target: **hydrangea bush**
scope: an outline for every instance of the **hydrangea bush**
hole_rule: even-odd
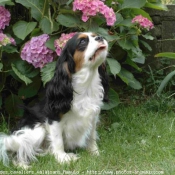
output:
[[[21,56],[22,60],[26,60],[27,62],[32,64],[35,68],[41,68],[46,64],[52,62],[54,58],[54,51],[50,49],[45,46],[46,42],[49,38],[49,35],[45,34],[42,34],[42,35],[34,37],[32,37],[30,41],[26,42],[23,48],[22,48],[20,56]]]
[[[3,6],[0,6],[0,30],[1,32],[4,28],[5,29],[6,26],[9,26],[9,23],[11,19],[11,15],[9,11]]]
[[[116,20],[116,16],[112,8],[110,8],[106,5],[100,0],[75,0],[73,3],[73,11],[79,10],[82,11],[82,21],[86,22],[91,16],[96,16],[98,12],[99,13],[102,14],[106,19],[107,25],[109,26],[113,26]]]
[[[154,25],[150,20],[146,18],[141,15],[137,15],[139,16],[135,16],[132,20],[132,23],[137,23],[139,27],[142,27],[140,28],[145,29],[149,31],[149,30],[153,29]]]
[[[67,41],[73,37],[76,33],[77,32],[73,32],[68,34],[62,33],[60,38],[56,39],[54,42],[55,50],[58,56],[62,55],[61,54],[61,52],[66,44]]]
[[[5,46],[8,44],[16,45],[16,43],[14,39],[10,37],[9,38],[6,34],[0,33],[0,47]]]
[[[151,50],[145,39],[153,39],[149,32],[153,27],[152,21],[148,13],[144,9],[145,7],[150,8],[155,8],[161,10],[166,10],[166,6],[162,5],[160,0],[99,0],[51,0],[47,1],[39,0],[6,0],[0,2],[0,107],[4,113],[8,112],[12,116],[18,116],[22,115],[22,111],[17,109],[15,104],[31,103],[31,97],[39,94],[41,88],[52,78],[55,67],[56,60],[59,59],[60,54],[67,41],[77,32],[91,31],[96,33],[105,37],[109,44],[109,55],[107,59],[107,64],[110,77],[118,77],[131,88],[138,89],[142,88],[141,83],[135,78],[133,73],[129,70],[135,69],[138,73],[142,71],[138,64],[144,64],[145,60],[145,53]],[[118,97],[117,92],[111,89],[109,93],[110,95],[110,103],[104,105],[103,109],[110,109],[114,107],[118,104]],[[145,50],[141,50],[144,46]]]

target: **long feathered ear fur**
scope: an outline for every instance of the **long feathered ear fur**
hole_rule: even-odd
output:
[[[62,114],[63,114],[69,111],[71,107],[71,103],[73,99],[73,90],[71,76],[73,72],[74,74],[75,68],[75,63],[73,59],[73,55],[69,50],[68,46],[65,46],[60,57],[59,57],[57,62],[54,76],[47,86],[46,94],[47,106],[52,113],[57,115]]]
[[[105,102],[109,102],[109,98],[108,94],[109,90],[109,78],[107,73],[105,61],[99,68],[98,70],[100,75],[102,85],[104,89],[104,94],[103,101]]]

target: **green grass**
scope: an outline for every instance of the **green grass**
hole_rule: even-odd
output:
[[[81,157],[77,162],[71,163],[68,165],[61,165],[56,162],[53,156],[38,157],[38,161],[31,164],[31,168],[27,170],[26,174],[72,174],[76,173],[81,174],[128,174],[134,175],[135,174],[156,174],[154,173],[161,174],[160,170],[166,175],[175,175],[175,115],[173,111],[173,102],[168,100],[159,100],[153,99],[137,106],[132,104],[126,105],[121,105],[114,109],[102,114],[101,119],[101,123],[98,129],[100,139],[98,143],[101,155],[98,157],[94,157],[88,154],[85,150],[75,150]],[[20,175],[22,170],[11,165],[8,167],[4,167],[0,162],[0,172],[2,171],[13,172]],[[168,106],[172,107],[166,110]]]

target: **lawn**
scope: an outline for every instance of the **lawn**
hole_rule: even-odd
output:
[[[175,175],[175,116],[173,107],[175,101],[171,100],[150,99],[150,100],[138,104],[131,102],[128,104],[121,104],[116,108],[107,112],[102,112],[101,118],[101,122],[98,128],[99,138],[98,145],[101,153],[99,157],[94,157],[88,154],[85,150],[79,149],[75,151],[82,157],[77,162],[71,163],[68,165],[61,165],[57,163],[53,157],[48,155],[43,157],[38,157],[38,161],[31,164],[31,168],[25,171],[15,167],[12,164],[8,167],[4,167],[0,162],[0,174],[42,174],[78,174],[83,175],[94,174],[132,174],[130,175],[139,174],[154,174]],[[5,129],[4,124],[1,128]]]

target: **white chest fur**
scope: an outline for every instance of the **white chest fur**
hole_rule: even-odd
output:
[[[72,107],[70,111],[64,115],[62,120],[61,121],[63,125],[63,139],[65,144],[65,148],[69,149],[73,149],[78,146],[79,147],[85,147],[87,143],[87,141],[95,128],[97,123],[100,111],[100,108],[102,104],[103,94],[103,88],[101,85],[100,79],[99,77],[98,70],[95,72],[90,72],[83,69],[82,71],[77,74],[76,73],[73,77],[73,86],[76,91],[74,93],[74,98],[72,103]]]

